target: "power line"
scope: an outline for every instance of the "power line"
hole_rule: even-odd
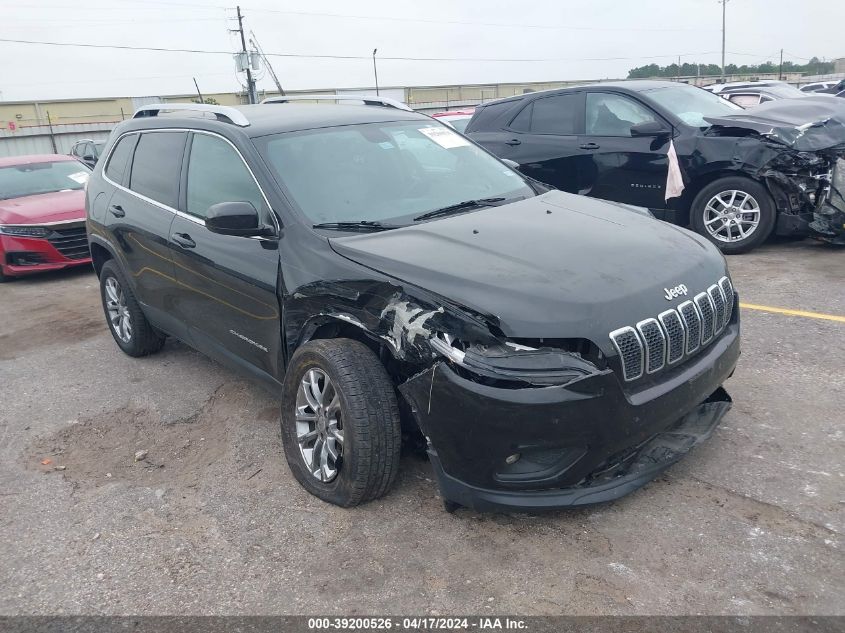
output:
[[[400,61],[457,62],[544,62],[641,60],[645,59],[676,58],[678,54],[668,54],[587,58],[479,58],[443,57],[379,56],[380,60]],[[232,55],[231,51],[198,49],[156,47],[86,43],[56,42],[52,41],[4,38],[0,38],[0,42],[30,45],[61,46],[100,49],[127,50],[204,54],[219,54]],[[284,53],[265,53],[270,57],[304,58],[309,59],[330,59],[371,60],[371,55],[340,55],[318,54]],[[683,57],[714,54],[718,51],[682,53]]]
[[[362,15],[317,12],[295,11],[275,9],[250,8],[251,11],[256,12],[317,17],[324,17],[348,19],[435,24],[511,28],[524,28],[556,30],[597,31],[647,31],[652,32],[701,31],[714,30],[697,27],[663,28],[600,27],[557,25],[481,22],[431,19],[423,18],[407,18],[390,16]]]

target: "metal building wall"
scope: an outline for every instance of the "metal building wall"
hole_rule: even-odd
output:
[[[54,153],[67,154],[75,142],[82,139],[101,140],[106,140],[114,124],[108,123],[97,123],[95,124],[78,124],[56,125],[52,128],[52,141],[50,126],[34,126],[22,128],[12,131],[5,129],[0,129],[0,157],[8,157],[32,154],[50,154]],[[55,150],[53,143],[55,140]]]

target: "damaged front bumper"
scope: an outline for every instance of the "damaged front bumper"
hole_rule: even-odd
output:
[[[533,511],[611,501],[640,487],[708,437],[730,407],[730,399],[720,385],[732,374],[739,356],[739,325],[735,322],[703,353],[662,376],[660,382],[626,392],[610,369],[561,386],[508,389],[481,384],[460,376],[442,361],[399,386],[429,444],[429,452],[443,499],[449,505],[461,505],[484,511],[503,509]]]

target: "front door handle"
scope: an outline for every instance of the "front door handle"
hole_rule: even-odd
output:
[[[508,141],[505,141],[505,144],[511,146],[517,146],[521,144],[521,140],[517,139],[512,139]]]
[[[582,149],[587,150],[595,150],[600,148],[601,147],[597,144],[593,142],[589,142],[578,146]]]
[[[180,247],[188,249],[196,247],[196,243],[191,239],[190,235],[183,233],[174,233],[171,237],[172,241],[179,245]]]
[[[110,213],[114,216],[120,218],[124,217],[126,214],[122,207],[122,206],[116,204],[110,206],[109,209]]]

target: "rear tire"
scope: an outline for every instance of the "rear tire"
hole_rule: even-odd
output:
[[[768,192],[762,184],[743,177],[725,177],[717,180],[704,187],[693,200],[691,207],[691,224],[694,230],[715,244],[724,254],[737,254],[747,252],[763,243],[771,233],[774,227],[776,217],[775,204]]]
[[[285,457],[297,481],[310,493],[327,502],[344,507],[351,507],[382,496],[390,489],[398,470],[401,444],[400,418],[394,386],[377,356],[362,343],[348,338],[310,341],[295,352],[288,367],[283,387],[281,428]]]
[[[140,357],[149,355],[159,351],[165,343],[165,337],[156,331],[147,320],[124,275],[114,260],[109,260],[104,263],[100,272],[100,285],[103,308],[110,331],[117,345],[129,356]]]

